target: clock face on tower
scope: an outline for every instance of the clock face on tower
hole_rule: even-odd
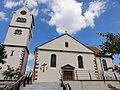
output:
[[[25,15],[27,12],[24,10],[23,9],[20,13],[23,15]]]

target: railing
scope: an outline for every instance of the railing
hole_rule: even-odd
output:
[[[98,71],[97,75],[94,70],[60,70],[61,79],[64,81],[65,80],[120,80],[120,75],[118,75],[114,72],[110,71],[106,71],[102,72],[103,71]]]
[[[29,73],[28,73],[25,75],[21,77],[12,85],[10,90],[20,90],[21,87],[25,87],[27,83],[28,84],[31,84],[32,82],[32,76],[31,72]],[[7,86],[9,85],[5,85],[4,89],[7,90]]]
[[[65,84],[64,82],[62,73],[59,71],[61,77],[60,82],[61,80],[61,87],[63,87],[63,90],[72,90],[69,83],[67,83]]]
[[[99,74],[100,80],[111,80],[120,81],[120,74],[117,73],[112,71],[105,71],[103,72],[99,71]]]
[[[64,86],[63,90],[72,90],[69,83],[66,83]]]
[[[20,77],[17,81],[18,82],[15,82],[11,89],[12,90],[19,90],[22,82],[23,81],[25,76]]]
[[[120,74],[114,73],[116,72],[108,71],[103,71],[105,72],[100,71],[99,70],[96,74],[94,70],[67,70],[63,69],[65,70],[60,70],[59,72],[61,77],[60,82],[61,80],[61,87],[63,87],[63,90],[72,90],[69,83],[64,82],[66,81],[77,80],[90,80],[93,81],[91,80],[108,81],[110,80],[115,81],[120,81]]]

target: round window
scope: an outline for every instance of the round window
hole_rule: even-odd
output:
[[[24,10],[20,12],[22,15],[25,15],[27,12]]]

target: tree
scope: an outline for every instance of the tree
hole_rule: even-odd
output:
[[[7,79],[11,80],[14,79],[12,80],[17,80],[22,76],[21,71],[19,68],[10,67],[10,65],[8,65],[6,70],[3,72],[4,80],[9,80]]]
[[[6,58],[6,54],[5,47],[4,46],[0,44],[0,63],[4,64],[6,61],[3,60]]]
[[[21,69],[20,68],[16,68],[14,74],[14,79],[18,79],[22,76]]]
[[[120,53],[120,33],[111,33],[107,32],[107,33],[102,34],[104,33],[98,33],[98,35],[103,36],[101,37],[105,38],[106,41],[101,44],[103,45],[100,45],[101,50],[102,48],[102,53],[104,54],[108,54],[113,56],[114,55],[119,55]]]
[[[104,42],[100,45],[99,45],[102,51],[100,53],[101,57],[103,55],[107,55],[105,54],[113,56],[114,55],[120,55],[120,33],[112,33],[108,32],[106,33],[96,33],[99,35],[103,37],[104,39],[105,37],[105,42]],[[112,69],[113,73],[115,71],[119,73],[120,73],[120,70],[118,66],[116,67],[115,65],[115,68],[109,67],[108,70],[111,69]]]
[[[3,72],[4,80],[7,80],[9,78],[10,79],[11,75],[10,77],[11,73],[13,73],[13,71],[11,67],[9,66],[11,65],[8,65],[6,71]]]

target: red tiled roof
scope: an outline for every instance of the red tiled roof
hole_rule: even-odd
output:
[[[93,51],[96,56],[100,56],[100,52],[102,52],[97,48],[92,46],[88,46],[89,49]],[[102,57],[108,57],[112,59],[113,60],[115,59],[110,55],[102,55]]]
[[[87,47],[92,50],[95,54],[95,55],[99,55],[100,51],[98,48],[90,46]]]

